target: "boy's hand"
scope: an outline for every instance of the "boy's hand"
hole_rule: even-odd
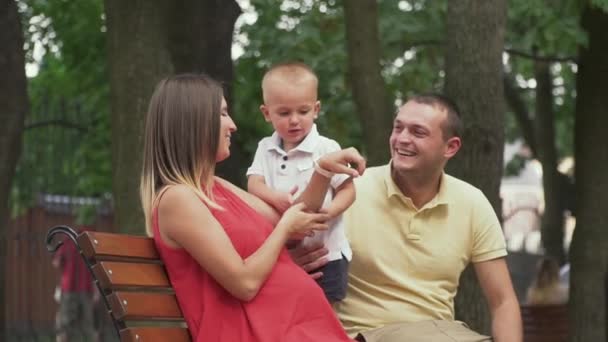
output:
[[[287,193],[277,192],[273,198],[272,202],[272,206],[281,214],[282,214],[293,205],[294,201],[293,195],[297,192],[298,188],[299,187],[295,186]]]
[[[318,160],[318,165],[324,170],[338,174],[340,173],[349,175],[353,177],[357,177],[363,174],[366,166],[366,161],[355,148],[351,147],[345,149],[327,154],[322,157]]]

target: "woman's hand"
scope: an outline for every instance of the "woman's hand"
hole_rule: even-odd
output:
[[[302,202],[294,205],[287,209],[277,224],[276,229],[284,229],[287,234],[287,237],[291,239],[301,239],[306,236],[313,236],[315,230],[326,230],[330,227],[327,222],[330,218],[328,214],[324,212],[314,213],[305,211],[306,205]]]
[[[366,165],[366,161],[355,148],[351,147],[342,150],[326,154],[317,161],[318,165],[324,170],[334,173],[348,174],[353,177],[358,177],[364,173]]]

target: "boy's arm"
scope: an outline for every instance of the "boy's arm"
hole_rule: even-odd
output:
[[[333,199],[329,206],[326,209],[331,218],[334,218],[342,214],[345,210],[349,208],[355,200],[356,194],[353,179],[349,178],[342,183],[335,191],[335,194]]]
[[[282,214],[286,210],[293,204],[292,196],[295,191],[293,191],[290,193],[284,193],[276,191],[272,189],[266,184],[263,176],[257,175],[250,175],[248,178],[248,192],[258,197],[276,209]],[[296,188],[292,190],[298,190]]]

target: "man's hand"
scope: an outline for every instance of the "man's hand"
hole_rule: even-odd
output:
[[[291,257],[295,263],[301,267],[308,273],[317,269],[327,264],[328,262],[327,258],[325,257],[329,252],[321,242],[320,242],[307,246],[303,246],[299,243],[296,247],[289,250]],[[311,274],[312,279],[318,279],[323,275],[322,272],[316,272]]]

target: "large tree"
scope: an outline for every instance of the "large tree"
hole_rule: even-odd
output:
[[[344,12],[349,68],[349,78],[359,119],[363,127],[363,136],[368,162],[372,166],[386,163],[389,157],[389,151],[387,144],[394,115],[394,106],[391,102],[391,98],[381,73],[382,69],[380,63],[382,52],[379,36],[378,21],[378,4],[376,0],[364,0],[360,1],[344,1]]]
[[[582,26],[588,33],[588,45],[580,47],[576,90],[577,94],[576,105],[575,137],[577,222],[570,251],[571,270],[570,305],[570,318],[572,330],[571,341],[607,341],[608,335],[606,330],[608,319],[607,311],[608,301],[607,295],[608,269],[608,202],[607,198],[608,190],[608,140],[606,140],[608,97],[608,88],[606,84],[608,77],[608,36],[606,32],[608,25],[608,14],[599,8],[587,7],[582,14]]]
[[[449,173],[470,183],[481,189],[491,202],[496,212],[500,215],[499,187],[503,169],[504,123],[505,106],[503,93],[502,56],[504,41],[507,8],[505,0],[488,1],[462,0],[448,2],[445,73],[445,93],[457,103],[462,114],[464,123],[463,144],[462,150],[448,165]],[[469,268],[462,277],[456,301],[456,316],[470,325],[473,329],[487,333],[489,329],[489,314],[473,272]]]
[[[116,222],[123,231],[142,232],[143,218],[138,195],[143,135],[143,125],[149,99],[155,85],[161,78],[176,72],[206,72],[230,85],[232,76],[232,63],[230,52],[234,23],[240,12],[238,5],[233,1],[208,0],[204,1],[185,0],[174,2],[158,1],[129,1],[105,0],[108,31],[108,52],[110,63],[112,110],[112,134],[113,190]]]
[[[7,227],[10,215],[8,200],[17,161],[20,155],[24,122],[29,105],[26,87],[26,81],[24,59],[24,43],[19,14],[14,0],[0,0],[0,44],[2,48],[0,52],[0,103],[0,119],[2,123],[0,127],[0,303],[4,303],[5,287],[5,257],[7,249]],[[4,339],[6,332],[4,310],[0,310],[0,339]]]
[[[226,98],[231,112],[233,108],[232,90],[233,86],[234,71],[231,53],[235,21],[242,12],[235,0],[212,0],[202,1],[180,0],[172,3],[171,10],[168,14],[169,30],[168,42],[175,73],[190,72],[204,72],[223,83]],[[240,144],[234,144],[231,148],[231,155],[229,159],[218,165],[218,173],[225,178],[238,184],[244,184],[244,175],[238,165],[247,164]]]
[[[168,30],[166,16],[168,10],[166,1],[152,0],[135,0],[131,1],[113,0],[105,0],[105,8],[107,27],[107,37],[111,93],[112,161],[112,175],[115,222],[123,232],[143,232],[143,217],[139,197],[139,184],[143,143],[143,129],[149,98],[157,82],[162,78],[172,73],[173,69],[167,44],[166,34]]]

